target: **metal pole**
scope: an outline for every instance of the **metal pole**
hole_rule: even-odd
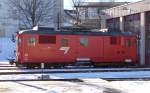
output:
[[[43,81],[43,77],[44,75],[43,74],[44,70],[43,72],[44,67],[44,63],[41,63],[42,74],[42,78],[41,78]]]
[[[45,65],[44,63],[41,63],[41,69],[44,69]]]

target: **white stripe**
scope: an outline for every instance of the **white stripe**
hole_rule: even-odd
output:
[[[67,54],[69,52],[70,48],[71,47],[62,47],[58,50],[60,50],[64,51],[64,54]]]
[[[75,60],[80,61],[90,61],[90,58],[78,58]]]

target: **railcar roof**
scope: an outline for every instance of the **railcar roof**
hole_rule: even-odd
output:
[[[25,31],[20,31],[19,35],[20,34],[31,34],[46,35],[107,35],[105,36],[109,35],[107,36],[111,35],[115,35],[113,36],[120,35],[127,36],[131,36],[136,35],[130,32],[99,32],[85,31],[52,31],[54,30],[50,31],[52,30],[49,31],[45,30],[47,31],[41,30],[37,31],[31,30],[23,30]]]

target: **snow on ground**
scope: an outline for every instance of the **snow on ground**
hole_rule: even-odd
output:
[[[51,81],[40,81],[34,82],[36,81],[28,82],[18,82],[20,81],[12,82],[0,82],[0,93],[150,93],[150,88],[149,90],[150,85],[150,81],[119,81],[109,82],[99,79],[88,79],[90,80],[85,79],[84,82],[71,82]]]
[[[111,78],[120,77],[124,78],[127,77],[127,79],[130,75],[130,77],[147,76],[147,78],[150,74],[149,70],[144,72],[140,71],[142,72],[111,72],[93,73],[79,73],[65,74],[59,73],[61,74],[48,74],[50,78],[54,79],[73,78],[78,78],[84,81],[85,82],[73,82],[65,81],[67,82],[57,81],[30,81],[26,82],[20,81],[4,82],[0,82],[0,93],[150,93],[150,81],[116,81],[110,82],[100,79],[101,78]],[[42,79],[40,78],[42,74],[33,74],[31,75],[0,75],[0,80],[4,80],[6,79],[10,80],[12,79],[16,80],[29,79]],[[47,75],[45,74],[44,74],[42,75]]]
[[[8,64],[9,66],[9,61],[7,60],[0,60],[0,65],[4,65]]]
[[[102,86],[99,86],[99,88],[94,86],[88,85],[83,83],[73,82],[59,82],[57,81],[53,82],[55,81],[49,82],[50,81],[44,82],[40,81],[42,82],[2,82],[1,81],[0,86],[4,86],[2,87],[0,87],[0,93],[103,93],[103,89]]]
[[[30,81],[26,82],[20,81],[4,82],[0,82],[0,93],[150,93],[150,81],[113,81],[112,82],[100,79],[101,78],[87,78],[88,74],[88,73],[82,79],[80,78],[83,82],[74,82],[68,81],[64,82],[60,81]],[[3,78],[4,80],[7,79],[40,79],[41,74],[36,74],[34,75],[1,75],[0,77],[1,81]],[[60,79],[63,77],[54,76],[56,75],[51,75],[50,78],[55,79]],[[107,75],[110,76],[114,74],[109,74]],[[95,75],[94,73],[93,76]],[[78,74],[80,74],[79,72]],[[82,73],[81,75],[83,75]]]
[[[120,89],[121,90],[126,91],[126,93],[150,93],[150,81],[115,81],[117,82],[112,82],[110,83],[111,85],[116,87],[116,89]]]
[[[0,80],[23,80],[34,79],[38,79],[39,75],[31,75],[25,74],[27,75],[0,75]]]

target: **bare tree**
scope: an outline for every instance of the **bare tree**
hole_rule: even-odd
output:
[[[18,18],[24,26],[26,28],[31,28],[37,25],[39,25],[46,22],[50,21],[53,15],[52,11],[51,11],[54,6],[55,6],[54,1],[55,0],[9,0],[9,4],[12,11],[13,15],[17,16]]]
[[[76,12],[76,25],[78,26],[81,21],[80,18],[80,12],[81,14],[80,6],[81,6],[87,1],[85,0],[72,0],[73,6]]]

